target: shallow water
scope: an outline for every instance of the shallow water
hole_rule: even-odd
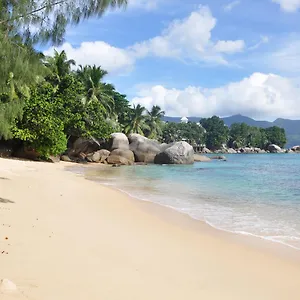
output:
[[[227,155],[227,161],[215,161],[203,163],[196,163],[192,166],[159,166],[155,165],[114,168],[101,168],[90,171],[88,177],[106,184],[115,186],[137,198],[153,202],[170,207],[207,223],[216,228],[236,233],[252,235],[291,246],[300,250],[300,155],[294,154],[272,154],[242,155]]]

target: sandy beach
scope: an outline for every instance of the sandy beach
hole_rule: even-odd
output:
[[[84,300],[88,299],[131,300],[201,299],[210,300],[287,300],[300,299],[300,252],[290,249],[274,250],[273,244],[266,243],[261,246],[244,242],[242,238],[213,229],[206,225],[171,210],[132,199],[122,193],[85,179],[81,176],[65,170],[67,163],[48,164],[44,163],[0,159],[0,280],[6,279],[16,284],[16,289],[5,289],[5,283],[0,286],[0,299]]]

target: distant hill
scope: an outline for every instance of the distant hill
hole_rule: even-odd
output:
[[[288,142],[287,143],[286,147],[289,148],[296,145],[300,145],[300,120],[293,120],[278,118],[274,122],[264,121],[257,121],[251,118],[241,115],[233,115],[233,116],[222,118],[225,124],[230,127],[234,123],[245,123],[250,126],[253,126],[265,128],[275,126],[277,126],[285,129]],[[181,117],[171,117],[165,116],[163,120],[170,122],[176,122],[176,123],[180,122]],[[188,117],[189,121],[194,122],[198,122],[202,117]]]

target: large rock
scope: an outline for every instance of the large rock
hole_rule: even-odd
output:
[[[254,148],[250,147],[244,147],[239,149],[240,151],[240,153],[244,153],[249,154],[254,153]]]
[[[194,155],[194,161],[197,162],[208,162],[212,160],[208,157],[203,155],[195,154]]]
[[[268,151],[271,153],[282,153],[282,150],[278,145],[272,144],[268,146]]]
[[[232,148],[228,148],[227,151],[227,153],[231,154],[235,154],[238,152],[236,150]]]
[[[68,155],[71,157],[79,157],[81,153],[88,154],[96,151],[100,149],[100,143],[96,140],[92,138],[86,138],[80,137],[73,143],[72,147],[69,151]]]
[[[100,163],[104,163],[104,162],[110,154],[110,151],[103,149],[100,150],[95,152],[88,155],[87,156],[87,160],[91,162]]]
[[[187,143],[183,141],[175,143],[164,151],[156,155],[154,161],[155,164],[193,164],[194,162],[194,151],[192,146]]]
[[[135,160],[134,157],[134,153],[130,150],[116,149],[114,150],[109,154],[112,156],[119,156],[123,157],[132,162],[136,161]]]
[[[208,154],[212,153],[212,151],[205,147],[204,147],[201,152],[204,153]]]
[[[126,135],[122,133],[113,133],[112,135],[111,133],[110,146],[110,150],[112,151],[115,149],[129,150],[129,143],[128,139]]]
[[[294,146],[290,149],[294,152],[300,152],[300,146],[298,145],[299,146]]]
[[[133,162],[124,157],[116,155],[110,155],[107,159],[108,164],[117,165],[132,165],[133,163]]]
[[[159,142],[147,138],[138,134],[130,134],[128,138],[130,143],[129,147],[132,152],[134,153],[135,157],[135,161],[138,162],[153,163],[154,161],[155,156],[162,151],[162,148]],[[164,144],[163,148],[167,148],[170,146],[165,144]]]
[[[254,148],[255,152],[259,154],[264,154],[267,152],[263,149],[259,148]]]

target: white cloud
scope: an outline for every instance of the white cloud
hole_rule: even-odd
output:
[[[300,7],[300,0],[272,0],[272,2],[278,3],[280,5],[281,9],[287,12],[296,12]]]
[[[252,46],[247,49],[250,50],[254,50],[258,49],[261,45],[269,43],[270,39],[268,36],[264,36],[262,35],[259,42],[258,42]]]
[[[214,49],[216,52],[227,53],[234,53],[243,51],[243,50],[245,47],[245,42],[242,40],[238,40],[234,41],[219,41],[215,44]]]
[[[59,51],[65,50],[67,54],[69,59],[74,59],[78,65],[80,64],[84,65],[88,64],[93,65],[93,64],[100,65],[106,70],[111,73],[118,72],[125,72],[129,70],[134,64],[135,60],[126,50],[119,48],[114,47],[102,41],[98,41],[94,42],[85,42],[81,43],[80,47],[74,47],[70,44],[66,43],[61,46],[56,48]],[[53,47],[44,52],[45,55],[53,55]]]
[[[207,117],[214,115],[226,116],[240,113],[260,119],[271,119],[280,115],[282,117],[296,118],[300,117],[298,101],[298,96],[300,93],[300,88],[291,80],[277,75],[271,74],[254,73],[249,77],[238,82],[234,82],[218,88],[206,88],[190,86],[183,90],[173,89],[168,89],[160,85],[157,85],[150,88],[139,91],[137,96],[131,100],[135,104],[140,103],[149,109],[153,105],[159,105],[169,116],[184,116],[182,115]]]
[[[80,47],[74,47],[67,42],[57,50],[65,50],[69,58],[75,59],[78,64],[95,64],[100,65],[109,72],[118,72],[130,69],[134,64],[137,59],[152,56],[172,58],[186,61],[201,62],[212,64],[219,64],[228,65],[225,54],[231,54],[243,51],[245,44],[244,40],[226,41],[218,40],[213,42],[212,35],[212,30],[215,28],[217,21],[212,15],[210,9],[206,6],[200,6],[198,10],[191,13],[187,18],[173,21],[161,34],[150,39],[135,44],[126,48],[117,48],[102,41],[88,42],[81,43]],[[53,53],[53,47],[44,53],[49,55]],[[145,2],[135,2],[139,4]]]
[[[221,64],[227,64],[226,60],[221,53],[233,53],[242,51],[245,46],[245,42],[241,40],[233,41],[220,41],[214,42],[212,39],[212,30],[215,28],[217,21],[212,15],[210,9],[206,6],[201,6],[198,10],[191,13],[187,18],[173,21],[160,35],[145,41],[136,44],[131,47],[131,50],[135,52],[137,57],[144,57],[152,55],[162,57],[170,57],[182,59],[190,59],[194,61],[202,61]]]
[[[271,68],[278,71],[286,73],[300,73],[300,37],[291,37],[286,41],[281,44],[278,49],[270,53],[266,53],[265,57],[263,57],[264,62]]]
[[[233,1],[223,6],[223,8],[225,12],[229,12],[233,10],[233,8],[234,8],[240,4],[240,1],[236,0],[238,1]]]

